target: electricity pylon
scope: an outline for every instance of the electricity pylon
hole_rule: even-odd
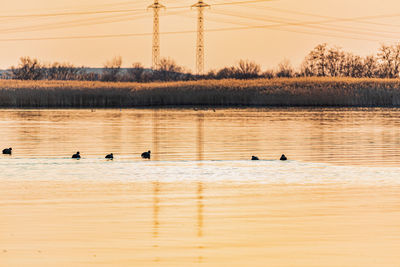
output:
[[[165,6],[164,6],[157,1],[159,0],[154,0],[154,2],[152,5],[148,6],[148,9],[153,9],[153,34],[152,55],[152,68],[156,70],[159,64],[160,54],[160,48],[159,27],[159,10],[163,8],[165,8]]]
[[[203,2],[203,0],[199,0],[196,4],[192,5],[192,8],[197,8],[198,12],[197,33],[197,37],[196,58],[196,64],[197,74],[203,74],[204,72],[204,16],[203,12],[204,8],[209,7],[211,6]]]

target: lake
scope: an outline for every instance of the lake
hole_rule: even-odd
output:
[[[0,155],[0,266],[283,266],[333,266],[399,266],[400,228],[400,109],[378,108],[298,108],[188,109],[45,110],[0,110],[0,148],[13,147],[13,156]],[[152,160],[142,160],[139,154],[150,149],[152,153]],[[71,160],[71,155],[78,150],[82,155],[82,160]],[[115,159],[109,162],[103,156],[114,152]],[[286,162],[278,161],[283,153],[289,158]],[[252,155],[258,156],[261,161],[250,161]]]

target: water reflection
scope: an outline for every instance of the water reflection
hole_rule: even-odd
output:
[[[199,255],[197,259],[197,263],[202,263],[203,259],[202,250],[205,248],[202,244],[203,230],[203,211],[204,207],[203,198],[203,182],[199,181],[197,184],[197,231]],[[197,116],[197,157],[198,165],[200,168],[203,164],[204,154],[204,112],[199,112]]]
[[[347,166],[343,167],[301,162],[306,161],[350,165],[398,165],[400,158],[400,110],[362,109],[229,109],[216,112],[182,110],[56,110],[30,114],[26,111],[3,110],[0,115],[2,145],[15,147],[16,155],[1,160],[1,185],[2,243],[6,265],[24,265],[31,256],[36,247],[50,256],[42,260],[67,266],[76,266],[85,262],[89,265],[137,266],[191,266],[200,264],[210,266],[245,266],[250,262],[255,266],[310,266],[318,262],[320,266],[347,265],[349,260],[359,266],[397,266],[399,238],[398,232],[399,168]],[[279,161],[262,161],[255,163],[248,160],[253,152],[263,159],[278,158],[283,152],[295,161],[283,164]],[[86,159],[71,163],[70,154],[78,147],[88,155]],[[111,145],[120,156],[115,161],[105,163],[103,157]],[[142,161],[138,154],[149,149],[155,152],[152,161]],[[93,248],[99,256],[91,262],[87,261],[87,251],[81,248]],[[134,194],[127,185],[135,185]],[[69,158],[62,158],[64,152]]]
[[[204,114],[201,112],[199,112],[197,116],[197,159],[199,166],[201,166],[204,159]]]
[[[159,220],[160,204],[159,191],[160,193],[160,184],[157,180],[157,182],[153,182],[153,225],[152,234],[154,242],[153,244],[153,248],[158,250],[159,248],[159,234],[160,224]],[[154,262],[159,262],[160,258],[157,253],[158,253],[157,250],[154,254]]]
[[[159,181],[155,181],[157,182],[153,182],[153,237],[155,241],[154,248],[159,248],[158,241],[160,225],[159,219],[160,203],[159,192],[160,194],[160,185]],[[159,109],[154,109],[152,115],[152,149],[151,147],[152,153],[152,159],[157,161],[159,158],[159,131],[160,127],[159,116]],[[154,262],[159,262],[160,259],[156,251],[154,259]]]
[[[159,220],[160,200],[159,196],[160,188],[160,183],[158,182],[153,182],[153,236],[155,239],[158,238],[159,234],[159,230],[160,226]]]
[[[0,114],[0,139],[5,147],[11,146],[16,149],[14,156],[23,157],[67,157],[74,151],[82,151],[88,157],[101,157],[106,153],[114,152],[122,158],[140,159],[137,155],[144,151],[152,150],[153,161],[197,160],[201,166],[203,160],[248,160],[251,155],[256,154],[263,159],[277,159],[283,152],[291,159],[299,161],[329,163],[341,165],[398,166],[400,158],[400,109],[316,109],[299,108],[295,109],[222,109],[215,112],[205,110],[179,109],[98,110],[92,112],[88,110],[3,110]]]
[[[152,120],[153,125],[152,126],[153,130],[152,137],[153,138],[152,143],[152,159],[155,160],[159,160],[159,152],[160,154],[159,147],[159,139],[160,125],[159,112],[161,112],[157,109],[154,109],[152,115]]]
[[[199,244],[198,247],[199,251],[198,262],[203,262],[203,258],[202,251],[204,247],[202,243],[203,231],[203,220],[204,222],[203,214],[204,210],[203,195],[203,190],[204,190],[202,182],[198,182],[197,185],[197,235]]]

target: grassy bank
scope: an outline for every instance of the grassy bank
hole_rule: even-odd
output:
[[[210,106],[385,106],[389,107],[400,106],[400,79],[364,79],[342,78],[290,78],[286,79],[230,80],[216,80],[181,82],[150,83],[146,84],[132,83],[113,83],[69,81],[28,81],[0,80],[0,107],[21,108],[117,108],[153,106],[205,105]]]

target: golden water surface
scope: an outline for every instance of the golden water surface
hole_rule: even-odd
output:
[[[215,110],[171,109],[161,110],[143,109],[136,110],[0,110],[0,146],[13,148],[13,156],[0,156],[0,266],[293,266],[297,267],[328,266],[400,266],[400,148],[400,109],[219,109]],[[140,152],[152,150],[152,161],[140,160]],[[78,149],[84,157],[78,161],[69,158]],[[104,155],[113,152],[115,161],[105,161]],[[289,157],[287,163],[277,160],[283,152]],[[256,162],[248,160],[255,154],[263,160]]]

